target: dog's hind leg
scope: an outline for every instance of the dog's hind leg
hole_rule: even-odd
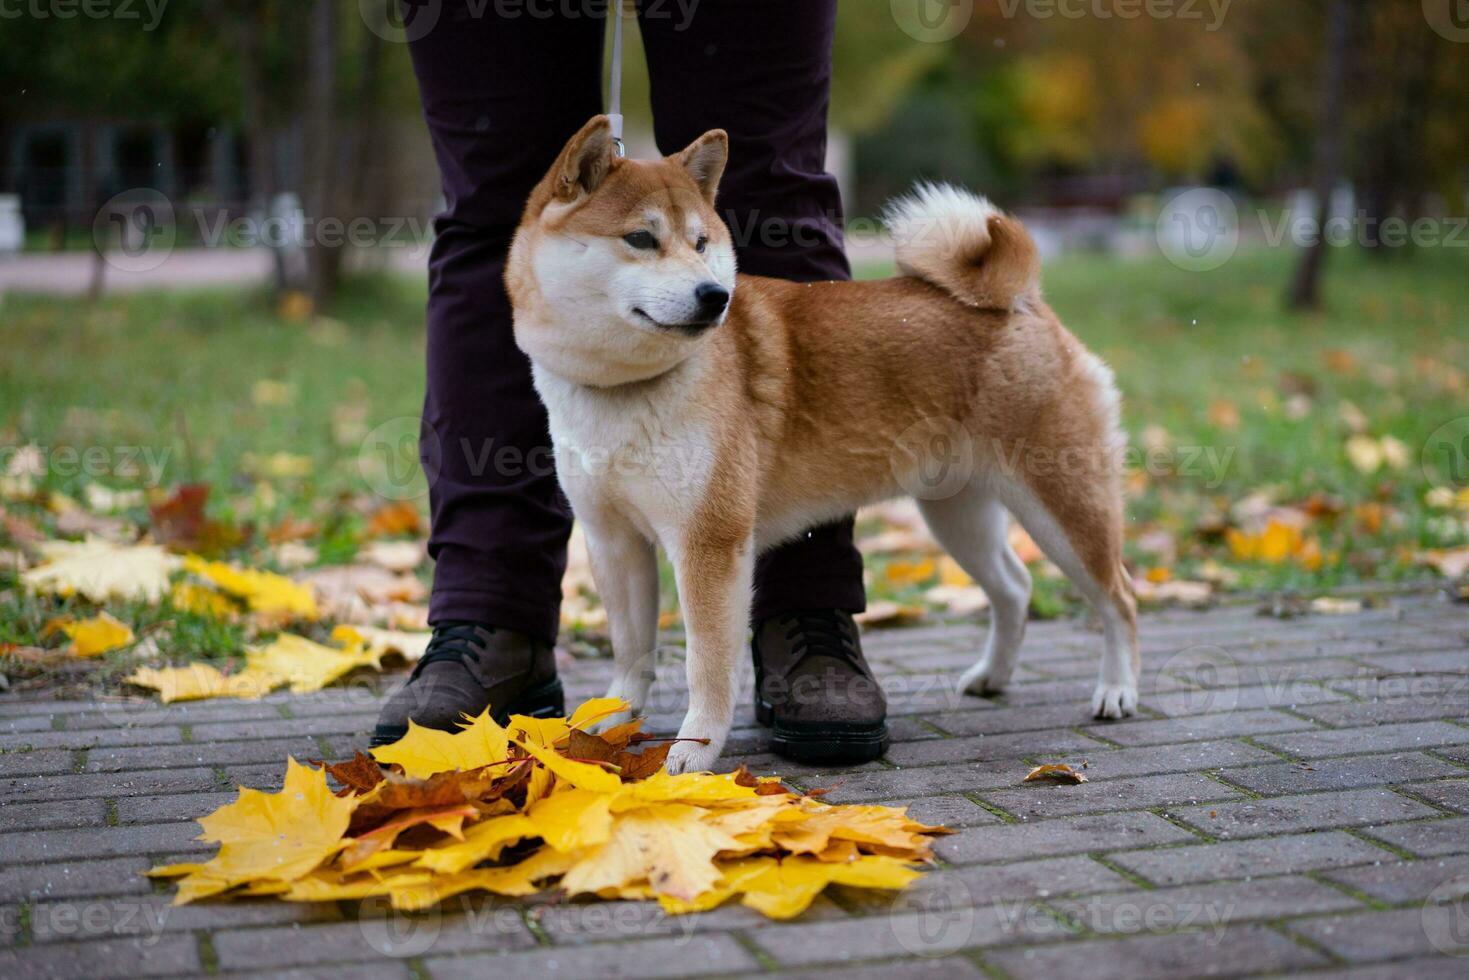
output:
[[[665,762],[670,773],[710,770],[719,757],[732,723],[737,693],[737,680],[747,634],[751,604],[755,548],[752,535],[747,534],[736,540],[717,533],[710,534],[696,529],[683,540],[669,546],[686,628],[689,707],[675,743]]]
[[[655,676],[658,610],[658,572],[655,546],[624,519],[616,515],[605,515],[583,523],[595,582],[607,614],[613,649],[614,672],[607,696],[626,699],[632,710],[606,719],[596,727],[603,729],[630,719],[644,708]]]
[[[1086,474],[1059,474],[1022,483],[1017,481],[1002,488],[1002,499],[1048,557],[1058,566],[1096,610],[1104,629],[1104,649],[1091,707],[1095,717],[1114,719],[1134,714],[1137,705],[1140,664],[1137,642],[1135,597],[1121,557],[1122,525],[1120,491],[1112,479],[1089,480]]]
[[[1009,515],[997,498],[987,489],[971,486],[948,498],[918,502],[932,534],[962,568],[983,588],[991,603],[991,624],[982,655],[960,680],[961,688],[969,694],[983,695],[1001,692],[1012,676],[1024,636],[1032,584],[1030,574],[1008,542]]]

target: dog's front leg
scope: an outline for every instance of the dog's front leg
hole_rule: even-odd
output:
[[[679,733],[679,739],[666,758],[670,773],[710,770],[718,759],[732,723],[740,659],[748,625],[754,561],[754,544],[751,536],[718,540],[712,535],[710,540],[683,540],[672,557],[687,635],[686,665],[690,705]]]
[[[631,710],[608,718],[595,727],[601,730],[629,719],[646,707],[648,694],[655,678],[658,610],[658,574],[655,545],[642,536],[630,523],[614,515],[584,522],[594,581],[607,613],[614,655],[614,674],[607,696],[621,698],[629,703]]]

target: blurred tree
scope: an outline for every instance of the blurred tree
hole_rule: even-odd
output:
[[[1333,0],[1327,26],[1314,150],[1315,156],[1313,188],[1317,210],[1314,239],[1303,249],[1287,298],[1290,308],[1304,310],[1319,309],[1321,302],[1321,275],[1328,245],[1326,225],[1331,215],[1332,195],[1343,175],[1344,117],[1349,81],[1352,76],[1366,0]]]

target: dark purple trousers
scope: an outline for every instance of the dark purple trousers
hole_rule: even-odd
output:
[[[532,385],[529,362],[513,342],[510,307],[502,279],[505,256],[527,196],[573,133],[603,109],[601,87],[606,4],[589,0],[444,0],[435,25],[410,45],[447,206],[437,220],[430,265],[427,384],[421,452],[430,480],[432,531],[429,549],[436,562],[430,620],[475,620],[551,640],[556,634],[571,514],[554,476],[545,412]],[[676,152],[711,127],[727,129],[732,146],[717,205],[735,235],[741,271],[805,282],[850,278],[840,236],[841,205],[837,183],[823,168],[836,0],[639,0],[639,21],[649,64],[656,141],[662,153]],[[863,609],[862,565],[849,518],[767,554],[758,561],[754,619],[811,608]]]

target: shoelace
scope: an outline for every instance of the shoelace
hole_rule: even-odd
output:
[[[425,667],[436,662],[454,662],[462,665],[469,656],[480,656],[484,649],[481,634],[486,628],[470,622],[440,623],[436,628],[424,655],[418,661],[409,680],[416,678]]]
[[[786,639],[795,641],[792,651],[796,656],[798,662],[812,655],[822,654],[848,660],[856,664],[860,655],[846,618],[836,611],[822,610],[795,614],[791,616],[792,626],[787,630]]]

